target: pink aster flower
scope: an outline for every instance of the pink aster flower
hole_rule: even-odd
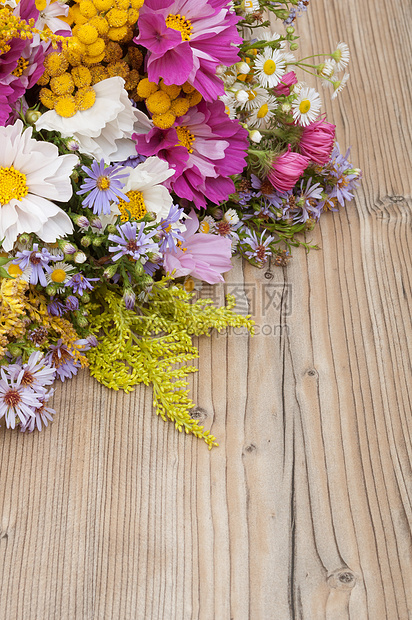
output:
[[[180,85],[187,81],[195,87],[207,101],[212,101],[224,93],[223,81],[216,75],[216,68],[220,65],[230,66],[239,61],[237,50],[232,43],[237,44],[242,42],[236,27],[239,18],[228,7],[228,0],[206,0],[200,4],[197,0],[146,0],[140,11],[138,23],[139,35],[134,41],[148,49],[150,53],[147,66],[149,80],[157,83],[162,76],[166,85],[175,84]]]
[[[6,427],[14,429],[16,425],[17,418],[24,424],[30,417],[34,415],[34,409],[41,406],[39,396],[29,387],[22,384],[23,369],[15,379],[11,378],[9,374],[2,368],[0,370],[1,375],[0,382],[0,418],[4,416],[6,423]]]
[[[164,268],[169,273],[174,272],[175,277],[190,275],[194,277],[212,284],[223,281],[222,273],[232,269],[231,258],[231,248],[232,244],[229,238],[203,233],[198,233],[199,221],[193,209],[185,221],[186,231],[181,234],[184,240],[175,251],[168,251],[164,253]]]
[[[283,95],[288,96],[290,95],[290,87],[297,83],[297,77],[294,71],[289,72],[284,74],[279,84],[273,89],[273,93],[277,96]]]
[[[268,174],[268,179],[275,189],[282,192],[285,192],[292,189],[308,165],[310,161],[308,157],[299,154],[291,151],[290,144],[287,151],[275,159],[272,164],[272,168]]]
[[[225,112],[225,105],[220,101],[209,103],[202,101],[199,105],[191,108],[185,116],[180,117],[174,127],[168,130],[162,130],[155,127],[147,134],[133,135],[138,153],[148,156],[155,155],[167,161],[170,167],[175,170],[175,174],[166,183],[177,195],[194,203],[197,208],[206,207],[206,198],[217,205],[235,191],[233,181],[228,177],[243,171],[248,147],[248,132],[241,127],[238,121],[229,119]]]
[[[336,126],[321,119],[304,128],[301,138],[299,146],[301,153],[312,161],[322,165],[328,163],[335,139],[335,132]]]

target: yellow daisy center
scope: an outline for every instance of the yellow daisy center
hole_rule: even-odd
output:
[[[19,77],[23,74],[24,70],[28,67],[29,63],[30,62],[22,57],[20,57],[17,64],[16,68],[12,71],[12,75]]]
[[[14,264],[10,264],[8,267],[8,271],[9,275],[15,277],[20,276],[23,272],[19,266]]]
[[[191,37],[193,28],[190,21],[185,19],[185,16],[182,16],[179,14],[174,15],[170,13],[166,19],[166,25],[170,28],[181,32],[182,41],[189,41]]]
[[[263,65],[263,72],[267,75],[272,75],[276,70],[276,63],[271,59],[267,59]]]
[[[181,126],[176,128],[176,130],[179,142],[176,146],[182,146],[186,147],[189,153],[192,153],[193,151],[192,145],[196,137],[189,131],[187,127]]]
[[[251,90],[249,92],[248,90],[248,95],[249,101],[251,101],[255,99],[257,95],[255,91]]]
[[[26,175],[20,172],[12,166],[10,167],[0,167],[0,204],[3,205],[7,204],[13,199],[20,200],[28,194],[28,188],[26,182]]]
[[[310,110],[311,106],[311,104],[310,100],[306,99],[304,101],[303,99],[299,105],[299,110],[301,114],[305,114],[306,113]]]
[[[107,190],[110,186],[110,179],[106,176],[100,176],[97,180],[96,185],[99,190]]]
[[[209,233],[210,229],[210,226],[208,222],[204,221],[200,224],[199,230],[203,233]]]
[[[63,283],[66,278],[66,271],[60,268],[55,268],[50,275],[51,280],[56,283]]]
[[[129,216],[127,210],[130,214],[131,218],[136,219],[140,219],[148,212],[144,203],[143,192],[133,190],[126,193],[126,195],[129,199],[129,203],[122,199],[118,202],[118,207],[121,213],[121,221],[125,222],[129,220]]]
[[[257,118],[261,119],[265,117],[268,113],[268,106],[266,103],[262,105],[257,113]]]

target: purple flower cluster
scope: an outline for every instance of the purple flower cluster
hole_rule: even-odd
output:
[[[40,431],[43,423],[46,427],[54,414],[54,410],[46,406],[53,392],[47,389],[55,379],[56,371],[39,350],[31,354],[27,362],[22,364],[18,362],[1,368],[0,391],[0,418],[4,416],[7,428],[15,428],[18,423],[23,431],[27,430],[31,431],[37,427]]]

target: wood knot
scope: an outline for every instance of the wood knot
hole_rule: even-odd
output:
[[[307,371],[307,374],[310,376],[317,376],[318,374],[316,370],[315,369],[311,369]]]
[[[335,588],[339,589],[348,590],[352,589],[355,585],[357,580],[356,575],[349,569],[338,569],[331,574],[328,578],[328,583],[331,588]]]
[[[245,447],[245,451],[248,453],[250,453],[254,452],[257,448],[255,444],[251,443]]]
[[[208,415],[207,411],[203,408],[198,406],[192,408],[189,412],[190,417],[198,422],[202,422],[206,419]]]

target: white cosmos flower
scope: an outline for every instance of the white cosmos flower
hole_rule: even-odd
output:
[[[59,18],[63,16],[67,17],[69,6],[65,5],[58,1],[52,0],[46,0],[46,7],[40,11],[35,26],[37,29],[42,30],[46,25],[54,34],[58,31],[63,31],[70,32],[71,30],[70,26],[65,22]]]
[[[316,120],[321,108],[321,100],[319,95],[315,89],[307,87],[303,87],[299,93],[296,99],[292,104],[293,116],[295,122],[302,126],[307,126]]]
[[[0,129],[0,241],[4,239],[2,248],[6,251],[11,251],[18,236],[23,233],[35,233],[39,238],[48,243],[54,243],[57,239],[73,232],[72,222],[68,215],[51,200],[66,203],[72,196],[72,188],[70,176],[74,167],[79,161],[77,156],[71,154],[60,156],[57,147],[53,144],[32,139],[32,128],[28,128],[22,134],[23,124],[21,120],[17,120],[15,124]]]
[[[60,132],[63,138],[73,137],[78,143],[80,152],[91,155],[97,160],[104,158],[105,163],[123,161],[129,157],[136,155],[135,143],[131,138],[133,133],[148,133],[152,127],[152,123],[144,113],[134,108],[124,87],[124,79],[118,76],[101,81],[93,86],[96,93],[96,100],[93,106],[87,110],[78,112],[70,118],[61,117],[54,110],[50,110],[41,116],[36,123],[36,130],[46,129]]]
[[[254,61],[255,76],[260,85],[266,88],[272,88],[278,85],[285,71],[286,67],[284,56],[279,50],[273,50],[267,46],[261,54],[257,55]]]
[[[146,159],[146,161],[140,164],[135,168],[124,167],[123,170],[129,173],[122,191],[129,198],[129,202],[122,200],[119,201],[118,208],[120,209],[122,222],[130,219],[126,211],[129,211],[132,218],[139,219],[147,212],[154,212],[158,221],[162,218],[167,218],[172,204],[172,198],[168,189],[161,184],[171,177],[176,172],[168,167],[168,163],[155,156]]]

